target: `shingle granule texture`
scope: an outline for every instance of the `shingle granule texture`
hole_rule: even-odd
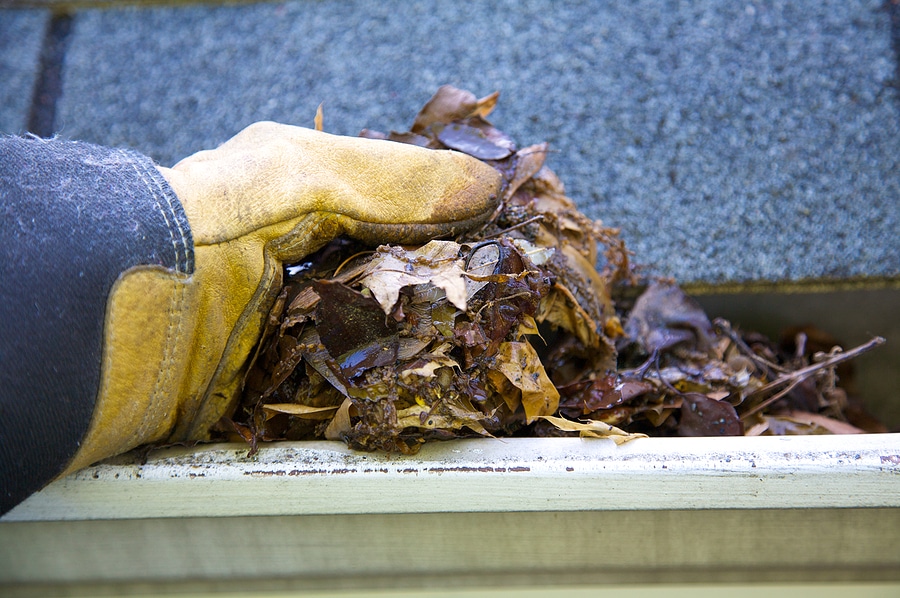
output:
[[[717,283],[867,277],[898,278],[900,266],[900,115],[889,16],[878,1],[714,2],[411,2],[391,0],[385,2],[339,1],[88,11],[78,14],[66,63],[65,84],[56,121],[63,136],[138,148],[167,166],[195,151],[216,146],[251,122],[266,119],[311,126],[317,104],[324,102],[326,131],[354,135],[364,128],[405,130],[418,109],[440,84],[449,83],[483,95],[499,88],[502,100],[491,120],[523,145],[547,140],[555,151],[549,162],[586,214],[621,228],[628,244],[652,272],[691,282]]]

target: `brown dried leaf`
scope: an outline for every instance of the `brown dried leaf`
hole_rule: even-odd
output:
[[[323,105],[324,104],[320,103],[317,108],[316,113],[314,119],[314,127],[316,131],[323,131],[323,121],[324,117],[323,112]]]
[[[617,375],[613,373],[599,378],[572,383],[558,388],[561,394],[559,409],[560,413],[572,417],[578,417],[599,410],[609,409],[620,404],[625,400],[621,391],[621,386]]]
[[[429,101],[425,104],[416,117],[411,129],[412,133],[421,133],[435,123],[447,123],[468,118],[478,107],[478,102],[475,95],[470,92],[448,85],[444,85],[439,88]]]
[[[334,417],[326,428],[325,435],[326,439],[331,440],[343,440],[346,434],[350,432],[352,426],[351,421],[351,410],[353,406],[350,399],[346,398],[339,407]]]
[[[564,286],[558,283],[552,286],[551,291],[540,304],[536,318],[538,322],[546,322],[559,327],[573,334],[587,347],[598,347],[600,343],[598,333],[598,325],[579,304],[571,292]]]
[[[472,116],[476,116],[481,118],[485,118],[493,111],[496,106],[500,93],[498,90],[486,96],[477,100],[475,108],[471,114]]]
[[[743,425],[737,413],[732,405],[726,401],[717,401],[698,393],[685,393],[682,397],[681,415],[678,427],[678,435],[692,437],[705,436],[739,436],[744,434]]]
[[[794,411],[764,417],[769,423],[768,429],[776,428],[775,422],[779,422],[782,426],[782,434],[819,434],[823,433],[838,434],[863,434],[865,431],[850,424],[821,415],[808,412]]]
[[[521,186],[532,178],[543,167],[549,148],[549,144],[545,142],[527,147],[516,152],[516,160],[515,173],[506,190],[506,198],[511,197]]]

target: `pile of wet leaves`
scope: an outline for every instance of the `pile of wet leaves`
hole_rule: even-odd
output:
[[[478,436],[594,436],[622,442],[645,435],[672,436],[846,433],[881,431],[838,386],[837,369],[851,357],[882,342],[880,338],[848,352],[832,346],[818,351],[808,340],[816,331],[797,331],[784,344],[733,329],[726,320],[711,321],[698,305],[671,281],[642,279],[617,231],[581,214],[554,173],[545,166],[549,146],[543,143],[522,148],[486,119],[497,103],[498,93],[479,99],[468,92],[445,86],[419,112],[409,132],[384,134],[366,130],[364,136],[468,153],[498,169],[504,180],[501,207],[485,226],[458,239],[438,239],[417,247],[367,247],[339,238],[303,262],[286,266],[284,284],[248,372],[241,402],[233,417],[220,423],[223,434],[245,438],[254,449],[261,440],[341,439],[353,448],[413,453],[427,440]]]

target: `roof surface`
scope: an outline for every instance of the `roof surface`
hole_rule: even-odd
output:
[[[715,1],[622,3],[527,1],[473,2],[331,1],[79,10],[74,13],[53,129],[62,136],[139,149],[166,166],[197,150],[216,146],[253,121],[268,119],[311,127],[317,105],[324,102],[325,130],[354,136],[362,128],[406,130],[418,110],[440,84],[449,83],[481,95],[500,89],[500,104],[490,119],[524,145],[548,140],[555,152],[548,161],[584,212],[622,230],[627,243],[649,270],[688,283],[796,282],[811,279],[900,279],[900,100],[893,38],[900,38],[900,8],[877,0],[720,3]],[[47,16],[41,11],[0,12],[0,75],[3,79],[0,129],[11,133],[24,130]]]

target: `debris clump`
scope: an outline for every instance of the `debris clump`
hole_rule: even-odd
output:
[[[487,120],[498,99],[498,93],[479,99],[468,92],[444,85],[420,111],[409,132],[384,134],[366,130],[361,135],[437,149],[456,149],[488,163],[504,176],[501,207],[486,225],[457,239],[437,239],[419,247],[367,247],[339,238],[299,264],[286,265],[285,281],[245,380],[243,398],[234,415],[218,424],[223,435],[246,439],[254,451],[261,440],[338,439],[357,449],[415,453],[425,441],[474,436],[585,436],[610,438],[618,443],[647,435],[672,436],[845,433],[881,430],[865,416],[859,416],[834,375],[838,364],[884,341],[879,337],[851,351],[807,352],[805,332],[796,333],[790,353],[764,337],[735,330],[724,320],[712,320],[672,281],[642,279],[618,231],[580,213],[555,174],[545,166],[547,143],[521,147]]]

